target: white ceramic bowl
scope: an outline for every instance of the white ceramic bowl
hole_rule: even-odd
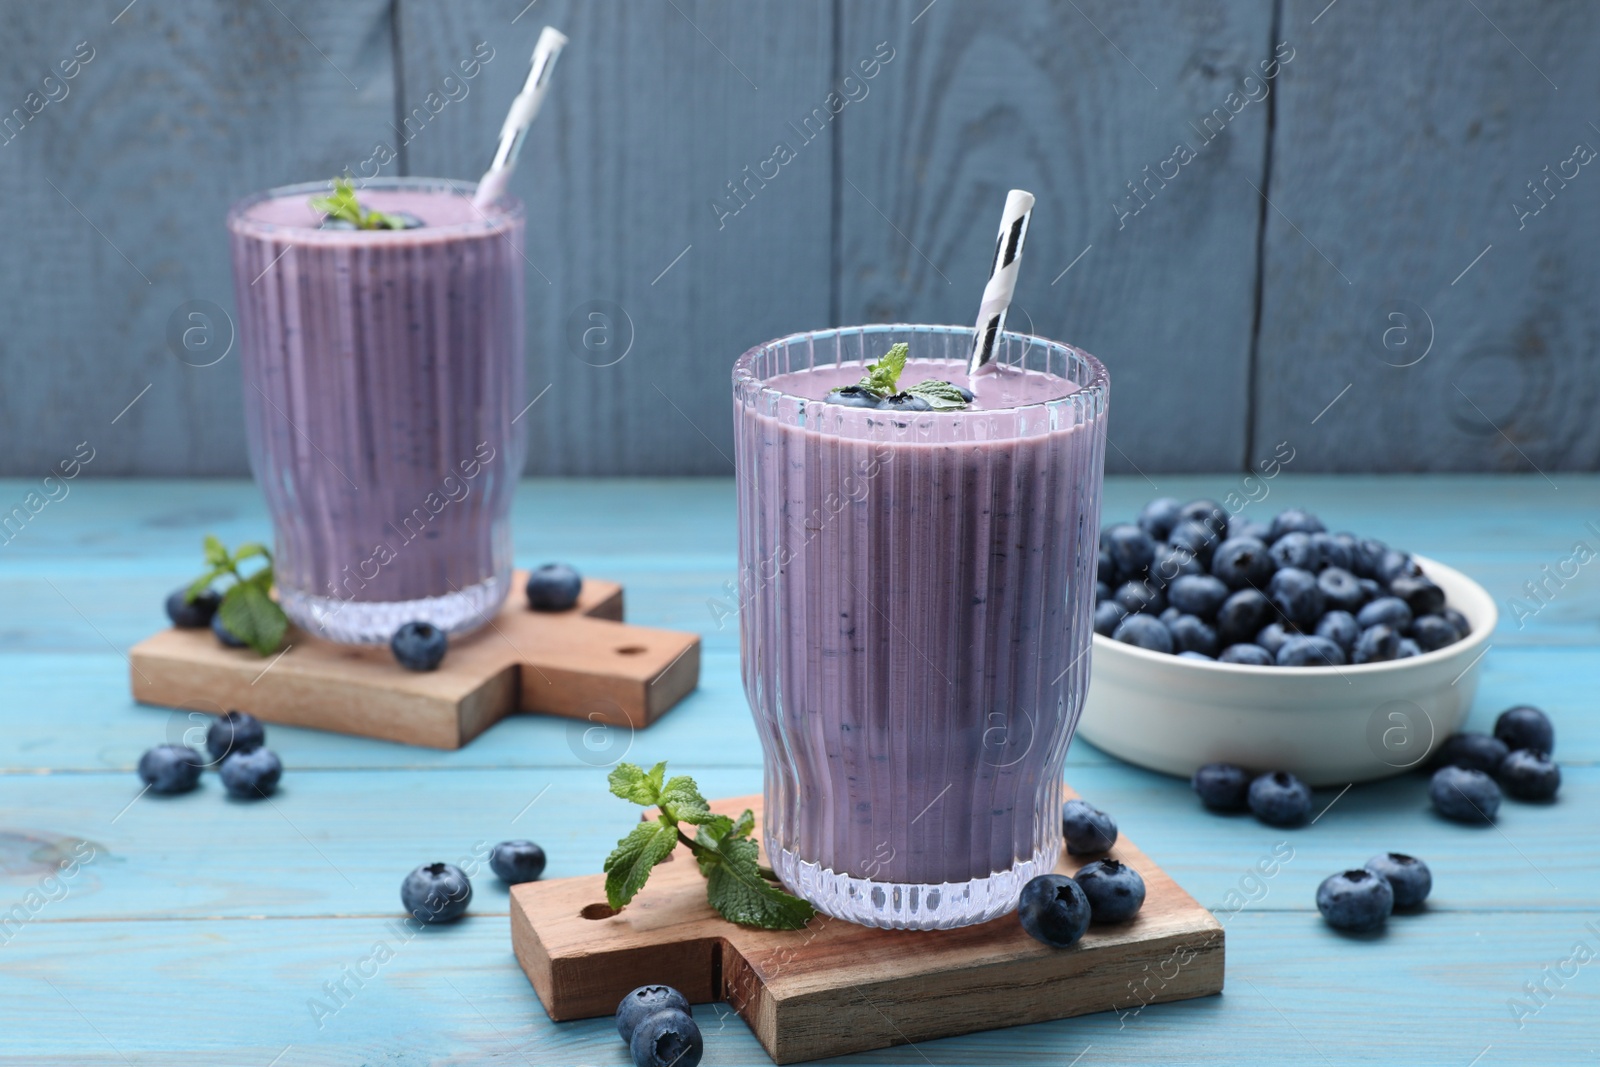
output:
[[[1200,765],[1221,760],[1259,771],[1288,770],[1313,785],[1340,785],[1395,775],[1418,765],[1465,720],[1475,695],[1483,656],[1498,615],[1488,591],[1460,572],[1424,557],[1414,557],[1427,575],[1445,591],[1449,605],[1464,614],[1473,628],[1465,639],[1439,650],[1401,660],[1339,667],[1262,667],[1184,659],[1094,635],[1091,680],[1076,734],[1125,761],[1187,778]]]

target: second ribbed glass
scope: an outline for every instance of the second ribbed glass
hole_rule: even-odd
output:
[[[1014,372],[1025,370],[1055,398],[952,412],[887,412],[826,403],[824,385],[851,381],[897,341],[911,347],[905,381],[955,377],[973,337],[969,327],[873,326],[814,332],[777,340],[747,352],[734,368],[742,668],[765,755],[764,845],[784,884],[827,914],[871,926],[930,929],[982,922],[1013,909],[1027,879],[1052,869],[1060,853],[1060,772],[1087,686],[1108,383],[1099,361],[1074,348],[1034,337],[1003,334],[996,358]]]

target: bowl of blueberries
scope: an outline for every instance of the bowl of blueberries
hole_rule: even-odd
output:
[[[1135,522],[1107,524],[1100,538],[1091,681],[1077,733],[1126,762],[1185,777],[1212,762],[1284,768],[1312,785],[1340,785],[1398,774],[1421,764],[1465,719],[1476,691],[1481,660],[1498,615],[1490,594],[1466,575],[1435,561],[1354,534],[1329,531],[1313,513],[1292,507],[1263,522],[1231,514],[1214,501],[1162,498],[1149,502]]]

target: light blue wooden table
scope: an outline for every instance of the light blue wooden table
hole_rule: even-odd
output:
[[[459,752],[439,752],[282,727],[268,731],[288,770],[272,804],[229,802],[213,776],[187,797],[141,799],[132,767],[146,747],[184,734],[184,717],[129,701],[123,650],[163,622],[161,597],[195,572],[203,532],[234,542],[269,532],[255,489],[246,482],[78,482],[0,547],[0,905],[27,918],[0,927],[0,1063],[149,1065],[626,1064],[610,1020],[550,1024],[509,951],[506,890],[484,874],[466,920],[407,939],[397,934],[399,880],[416,863],[470,857],[476,843],[528,835],[549,851],[551,877],[593,873],[633,813],[606,793],[603,769],[621,750],[695,774],[711,796],[758,790],[759,749],[738,680],[736,620],[724,613],[735,571],[732,483],[725,480],[525,484],[517,503],[518,562],[567,559],[588,573],[624,581],[631,620],[704,633],[702,688],[647,732],[593,739],[565,719],[514,717]],[[1433,556],[1483,581],[1503,609],[1470,725],[1483,730],[1510,703],[1538,703],[1555,717],[1565,786],[1555,806],[1506,805],[1494,829],[1448,825],[1428,813],[1424,780],[1414,775],[1350,790],[1312,826],[1287,832],[1199,811],[1184,782],[1126,767],[1081,742],[1073,746],[1067,776],[1202,902],[1219,909],[1259,859],[1287,839],[1295,855],[1228,924],[1227,992],[1122,1018],[1110,1013],[869,1053],[848,1062],[896,1064],[1431,1064],[1450,1065],[1600,1063],[1600,962],[1571,963],[1576,944],[1600,954],[1599,772],[1600,562],[1588,563],[1521,626],[1506,616],[1508,600],[1573,554],[1577,540],[1600,549],[1600,478],[1563,474],[1525,477],[1279,478],[1259,510],[1308,505],[1329,521]],[[1320,923],[1312,899],[1321,878],[1389,848],[1428,859],[1437,883],[1428,913],[1394,920],[1377,940],[1342,938]],[[764,1052],[725,1005],[699,1008],[708,1064],[765,1064]],[[1106,515],[1128,515],[1158,488],[1137,476],[1108,484]],[[1238,476],[1154,478],[1166,495],[1226,494]],[[43,879],[73,849],[89,857],[65,883]],[[0,502],[21,501],[32,483],[0,481]]]

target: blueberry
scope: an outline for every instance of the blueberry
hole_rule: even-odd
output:
[[[1166,591],[1167,602],[1186,614],[1206,619],[1212,618],[1230,594],[1228,586],[1219,578],[1209,575],[1184,575],[1173,581]]]
[[[229,710],[208,727],[205,740],[206,748],[215,763],[233,752],[248,752],[264,744],[264,728],[260,721],[252,715],[236,710]]]
[[[1301,509],[1291,508],[1278,513],[1271,522],[1269,529],[1269,539],[1274,543],[1284,535],[1295,532],[1308,534],[1324,532],[1327,527],[1314,515]]]
[[[1184,547],[1163,543],[1156,547],[1155,557],[1149,568],[1150,580],[1163,587],[1181,576],[1188,575],[1200,575],[1205,573],[1205,568],[1194,554]]]
[[[1128,921],[1137,914],[1145,900],[1146,891],[1143,879],[1133,868],[1110,857],[1087,864],[1073,877],[1089,902],[1092,923],[1118,923]]]
[[[1204,661],[1214,661],[1215,657],[1198,651],[1185,649],[1176,653],[1177,658]]]
[[[1170,631],[1159,619],[1149,615],[1134,614],[1129,616],[1118,625],[1112,634],[1114,640],[1159,652],[1171,654],[1175,651],[1174,643]]]
[[[197,594],[192,600],[188,599],[187,586],[173,592],[166,600],[165,609],[173,625],[180,628],[202,628],[210,625],[222,598],[215,590],[206,589]]]
[[[1353,539],[1348,535],[1336,535],[1323,532],[1309,534],[1312,549],[1321,567],[1336,567],[1347,571],[1351,568],[1354,556]]]
[[[1296,531],[1288,533],[1273,542],[1269,549],[1270,557],[1278,568],[1294,568],[1314,572],[1320,568],[1321,562],[1320,557],[1308,534]]]
[[[525,589],[530,609],[538,611],[563,611],[572,608],[577,602],[582,585],[582,578],[575,569],[563,563],[550,563],[541,566],[530,572]]]
[[[1166,497],[1151,500],[1141,512],[1136,523],[1155,541],[1165,541],[1172,528],[1180,521],[1181,503],[1174,498]]]
[[[1253,538],[1268,544],[1270,540],[1270,525],[1249,519],[1235,517],[1230,523],[1229,531],[1230,537],[1241,538]]]
[[[1179,522],[1194,521],[1202,523],[1210,529],[1219,540],[1226,537],[1228,530],[1228,514],[1221,505],[1213,500],[1200,498],[1183,505],[1179,512]]]
[[[417,867],[407,876],[401,887],[401,899],[406,911],[423,923],[440,923],[452,921],[464,914],[472,897],[471,884],[464,872],[457,866],[445,863],[433,863]]]
[[[1377,579],[1383,558],[1389,549],[1383,542],[1372,539],[1364,539],[1357,542],[1354,550],[1351,569],[1358,577],[1366,579]]]
[[[1401,637],[1399,641],[1395,659],[1402,659],[1421,655],[1421,650],[1416,641],[1408,637]]]
[[[881,399],[876,406],[881,410],[917,412],[932,410],[932,406],[929,401],[922,397],[908,392],[898,392]]]
[[[1389,583],[1390,594],[1406,602],[1414,616],[1440,613],[1445,605],[1445,595],[1442,589],[1430,579],[1424,576],[1399,576]]]
[[[824,398],[826,402],[843,406],[863,408],[876,408],[880,398],[877,393],[858,385],[850,385],[830,391]]]
[[[666,1010],[644,1017],[636,1026],[629,1044],[630,1051],[635,1067],[697,1067],[703,1057],[704,1047],[701,1032],[691,1016],[679,1010]]]
[[[1175,621],[1183,616],[1183,612],[1176,607],[1168,606],[1159,613],[1158,617],[1162,623],[1166,625],[1170,628]]]
[[[1111,588],[1103,581],[1096,581],[1096,596],[1095,603],[1098,604],[1107,600],[1111,597]]]
[[[1287,638],[1275,657],[1275,665],[1299,667],[1340,666],[1346,664],[1346,657],[1342,648],[1334,641],[1326,637],[1316,636],[1295,635]]]
[[[1116,601],[1131,614],[1143,612],[1157,614],[1166,607],[1166,598],[1161,589],[1147,580],[1128,581],[1118,587],[1113,594]]]
[[[1096,633],[1109,637],[1113,634],[1117,627],[1128,615],[1127,610],[1114,600],[1105,600],[1096,605],[1094,612],[1094,629]]]
[[[1354,613],[1367,602],[1368,597],[1355,576],[1346,570],[1336,567],[1326,567],[1317,576],[1318,589],[1322,592],[1327,609]]]
[[[1317,907],[1326,921],[1335,928],[1355,932],[1371,931],[1383,925],[1395,907],[1395,895],[1391,884],[1385,877],[1363,868],[1351,870],[1330,876],[1321,883],[1316,894]]]
[[[1435,772],[1430,783],[1429,794],[1435,809],[1444,817],[1463,822],[1489,822],[1493,820],[1501,801],[1501,792],[1494,780],[1482,771],[1446,765]]]
[[[210,620],[210,626],[214,634],[223,645],[230,648],[243,648],[247,646],[243,640],[235,636],[224,624],[219,610]]]
[[[1103,811],[1081,799],[1075,798],[1062,803],[1063,832],[1068,852],[1074,855],[1082,855],[1104,853],[1112,848],[1117,838],[1118,830],[1115,821]]]
[[[403,624],[394,634],[390,643],[392,653],[401,666],[409,670],[423,672],[434,670],[441,664],[447,650],[448,638],[444,631],[426,621],[414,621]]]
[[[1208,526],[1200,521],[1186,520],[1180,522],[1169,534],[1167,540],[1170,545],[1185,549],[1204,565],[1208,565],[1215,547],[1220,543],[1221,538]]]
[[[615,1016],[617,1030],[624,1041],[630,1041],[639,1022],[651,1015],[664,1011],[675,1010],[692,1016],[692,1009],[686,998],[674,988],[666,985],[645,985],[634,989],[620,1001]]]
[[[1363,629],[1352,650],[1350,659],[1353,664],[1362,664],[1389,661],[1398,658],[1401,638],[1399,633],[1389,625],[1380,623]]]
[[[1065,948],[1077,942],[1087,930],[1091,916],[1090,904],[1083,890],[1073,879],[1061,874],[1051,873],[1037,876],[1023,886],[1018,907],[1019,920],[1025,931],[1037,940],[1052,947]]]
[[[1265,542],[1252,538],[1235,536],[1221,543],[1214,551],[1211,563],[1211,573],[1233,589],[1264,586],[1278,566]]]
[[[401,225],[397,228],[407,230],[421,228],[426,225],[422,219],[414,214],[404,211],[390,211],[383,213],[392,221],[398,221]]]
[[[1252,641],[1262,628],[1275,619],[1276,611],[1264,593],[1254,588],[1245,588],[1232,593],[1217,611],[1216,625],[1221,642],[1226,645]]]
[[[1508,746],[1502,741],[1487,734],[1476,732],[1461,732],[1448,737],[1438,751],[1434,760],[1434,767],[1453,766],[1476,770],[1492,775],[1496,773],[1508,754]]]
[[[257,747],[247,751],[230,753],[222,762],[219,769],[221,778],[229,793],[240,798],[266,797],[275,792],[282,773],[282,763],[271,750],[264,747]]]
[[[1413,616],[1409,606],[1401,599],[1390,596],[1376,599],[1361,607],[1357,613],[1357,622],[1364,630],[1375,625],[1383,624],[1398,632],[1405,632],[1410,626]]]
[[[1454,643],[1460,639],[1460,635],[1453,625],[1442,615],[1426,614],[1415,618],[1408,634],[1424,652],[1433,651]]]
[[[1278,622],[1274,622],[1265,627],[1256,635],[1254,643],[1265,650],[1275,661],[1275,657],[1291,634]]]
[[[1293,826],[1303,821],[1309,815],[1311,803],[1311,789],[1293,774],[1281,771],[1260,775],[1251,782],[1248,792],[1248,806],[1260,821],[1276,826]]]
[[[1145,574],[1155,558],[1156,544],[1146,532],[1137,525],[1124,523],[1111,526],[1102,534],[1102,542],[1110,554],[1111,559],[1120,574],[1129,575]]]
[[[1391,585],[1397,577],[1418,577],[1422,573],[1419,565],[1408,554],[1391,549],[1385,551],[1377,567],[1377,573],[1372,576],[1386,585]]]
[[[1463,638],[1470,635],[1473,627],[1464,614],[1452,607],[1446,606],[1442,613],[1445,618],[1457,631]]]
[[[143,754],[138,762],[138,775],[152,793],[177,794],[192,790],[199,782],[204,761],[199,750],[180,744],[164,744],[150,749]]]
[[[1185,614],[1167,624],[1175,648],[1182,654],[1200,654],[1209,659],[1214,657],[1219,653],[1220,647],[1216,630],[1197,616]]]
[[[1521,800],[1542,801],[1553,799],[1559,788],[1561,777],[1559,767],[1551,761],[1546,753],[1537,749],[1520,749],[1510,753],[1500,766],[1498,777],[1500,785],[1508,795]]]
[[[1325,610],[1325,598],[1317,583],[1316,576],[1306,570],[1295,568],[1284,568],[1274,573],[1267,590],[1268,596],[1286,622],[1302,628],[1314,626]]]
[[[1207,808],[1220,811],[1240,811],[1248,807],[1248,793],[1252,776],[1243,767],[1221,762],[1203,765],[1195,771],[1191,779],[1191,787]]]
[[[322,230],[344,230],[353,231],[359,228],[355,223],[343,218],[329,216],[323,220],[318,228]]]
[[[1113,588],[1120,584],[1123,580],[1117,571],[1108,551],[1105,546],[1101,545],[1098,550],[1098,558],[1096,576],[1098,580]]]
[[[1509,749],[1536,749],[1547,753],[1554,752],[1554,730],[1550,719],[1539,709],[1532,706],[1523,705],[1513,707],[1501,713],[1495,721],[1494,735],[1505,743]]]
[[[1362,577],[1357,579],[1364,596],[1364,600],[1369,602],[1387,594],[1386,590],[1377,580]]]
[[[1414,908],[1422,904],[1432,890],[1431,872],[1424,862],[1411,856],[1399,853],[1390,852],[1373,856],[1364,866],[1367,870],[1387,880],[1392,888],[1395,909]]]
[[[495,845],[490,854],[490,867],[497,876],[507,884],[514,885],[537,880],[546,867],[546,857],[542,848],[534,842],[522,839],[501,842]]]
[[[1353,649],[1360,635],[1360,629],[1354,617],[1348,612],[1340,610],[1332,610],[1327,612],[1317,624],[1315,634],[1333,641],[1341,647],[1348,655]]]
[[[1226,647],[1218,657],[1220,662],[1257,666],[1275,666],[1275,657],[1261,646],[1253,643],[1236,643]]]

